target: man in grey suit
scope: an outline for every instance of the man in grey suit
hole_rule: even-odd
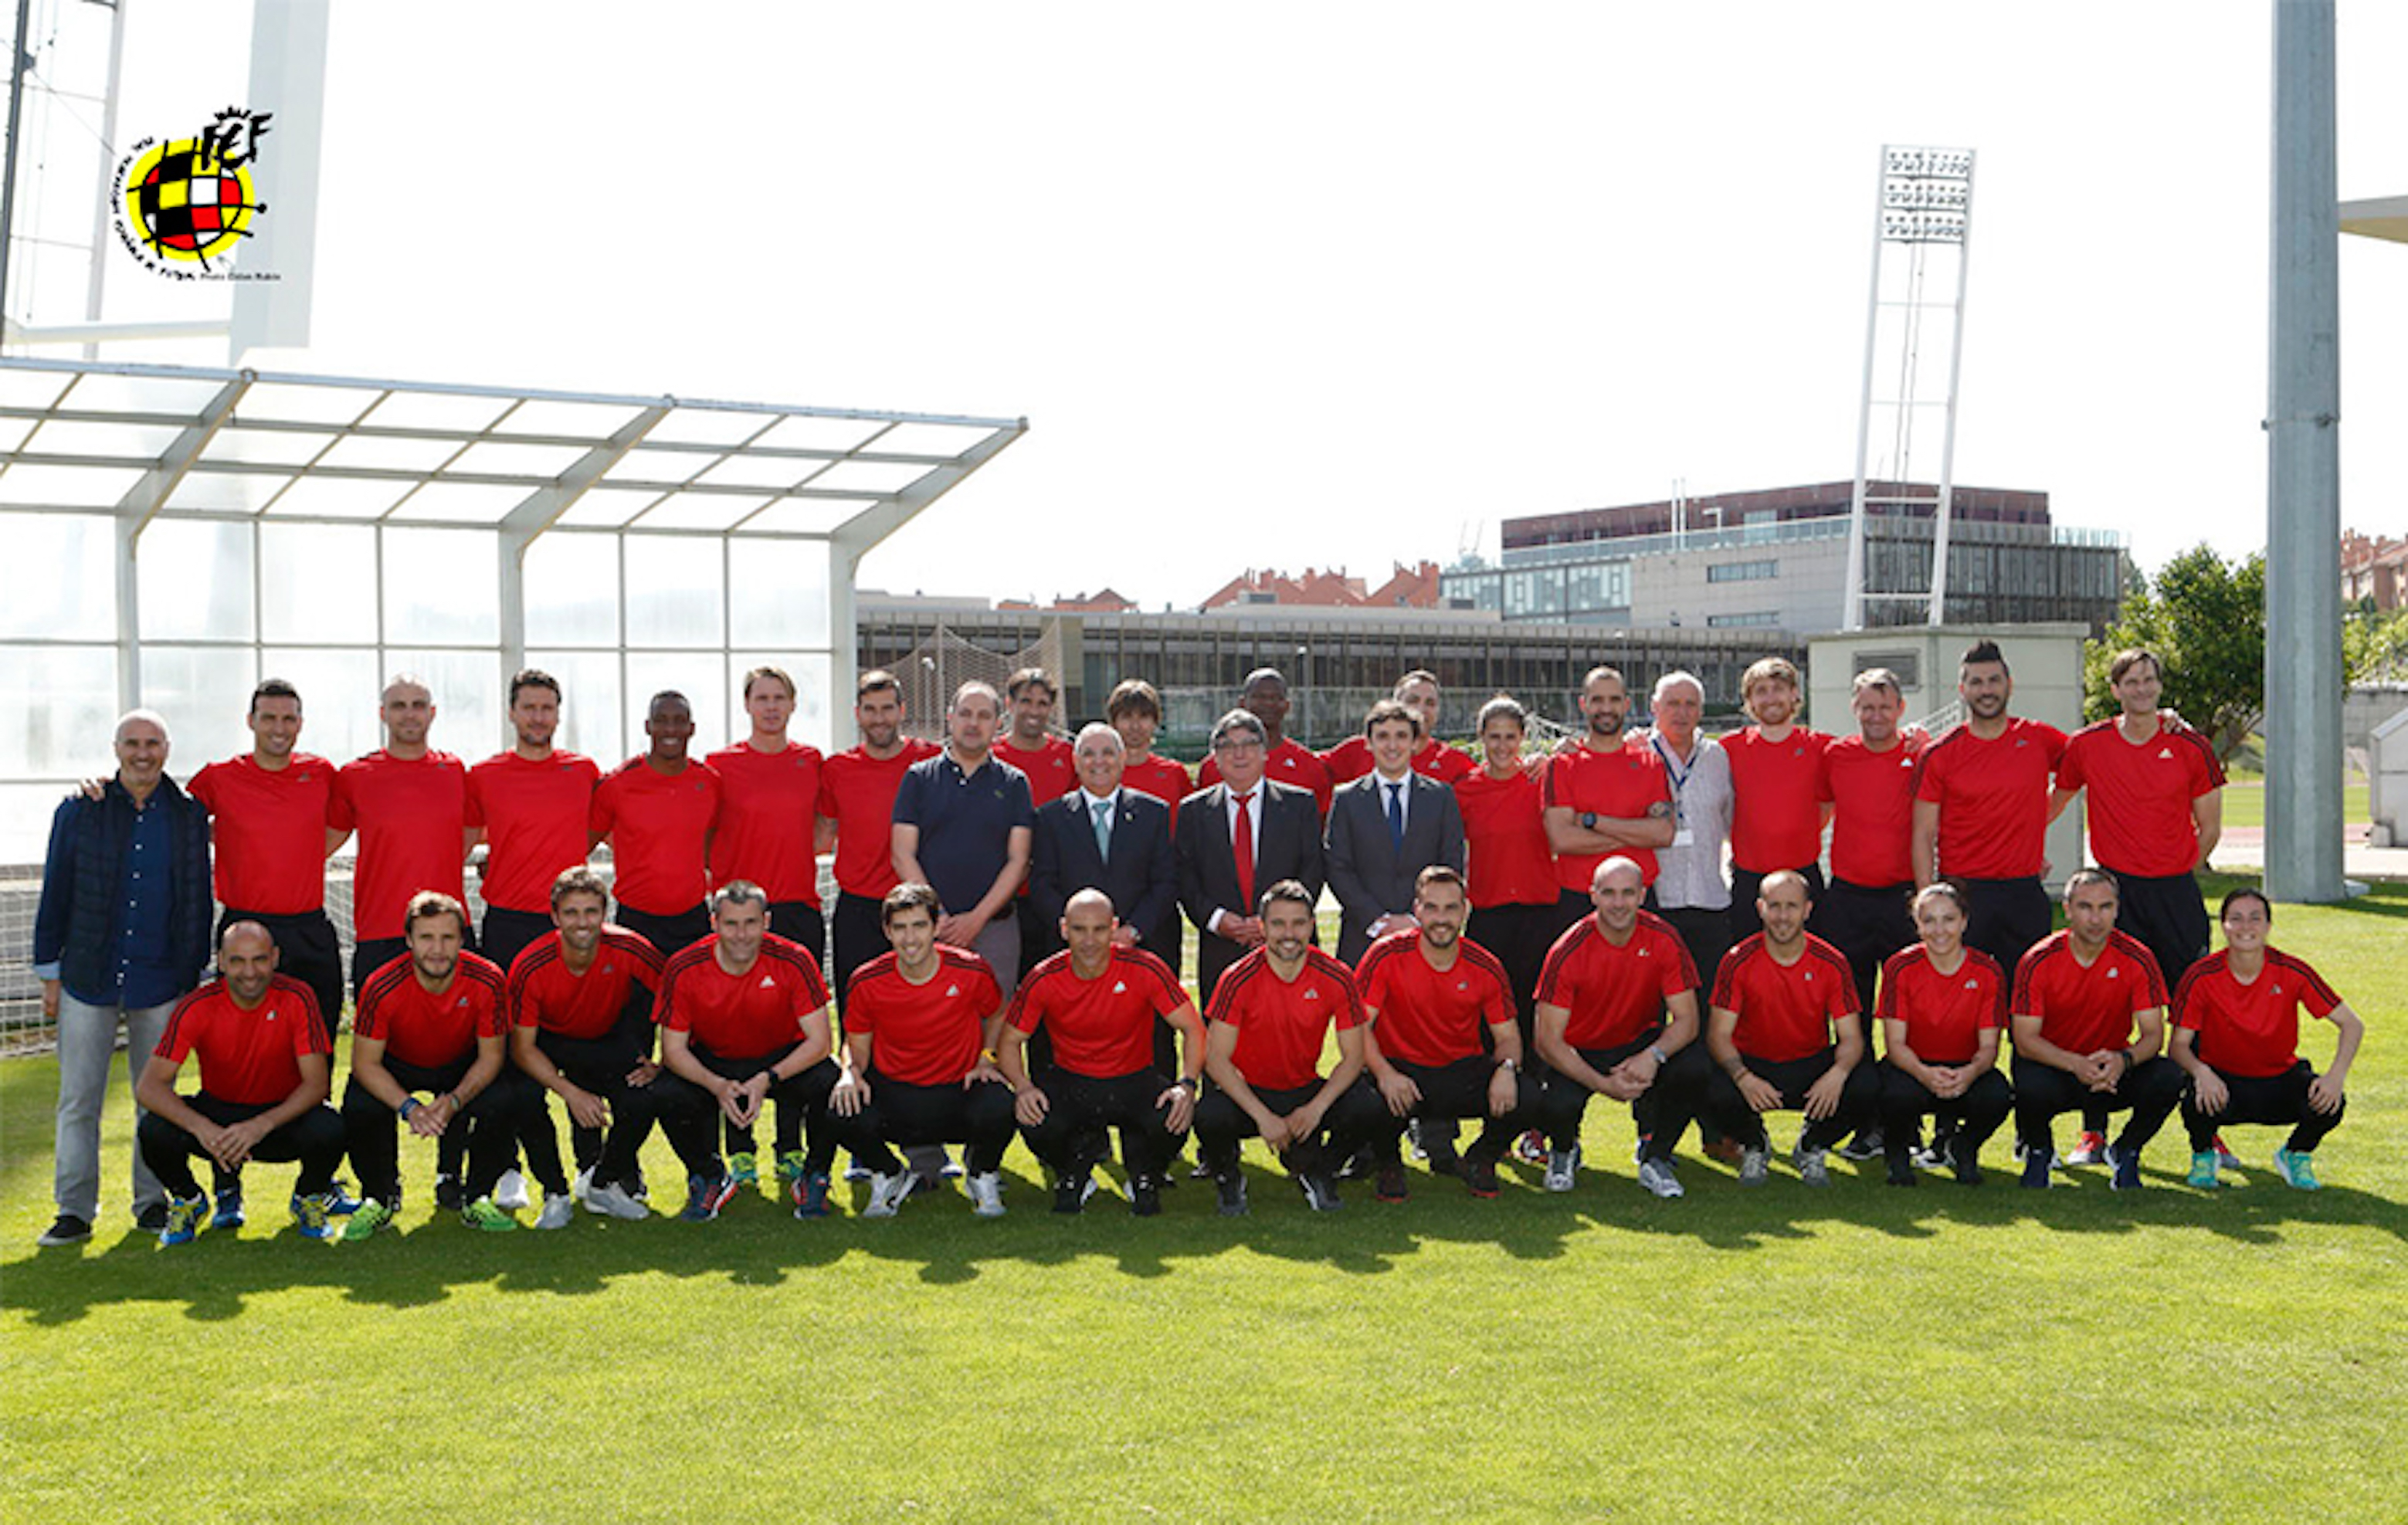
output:
[[[1390,932],[1412,927],[1416,876],[1426,867],[1441,864],[1462,874],[1466,859],[1465,833],[1453,790],[1412,769],[1412,759],[1423,741],[1420,716],[1398,701],[1386,700],[1371,706],[1363,728],[1374,765],[1373,771],[1336,791],[1323,840],[1329,884],[1340,902],[1341,920],[1337,953],[1341,962],[1355,964],[1373,941]]]
[[[1213,727],[1210,743],[1221,781],[1189,794],[1181,804],[1174,830],[1179,904],[1198,931],[1198,1005],[1208,1005],[1222,973],[1266,939],[1256,904],[1259,891],[1283,879],[1295,879],[1317,899],[1324,882],[1320,810],[1311,791],[1266,780],[1269,736],[1261,720],[1242,709],[1226,713]]]

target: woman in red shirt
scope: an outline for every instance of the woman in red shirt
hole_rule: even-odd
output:
[[[2219,1185],[2215,1130],[2230,1123],[2290,1124],[2291,1135],[2274,1154],[2274,1165],[2287,1184],[2306,1190],[2319,1188],[2311,1159],[2317,1144],[2343,1119],[2344,1083],[2363,1036],[2363,1021],[2306,962],[2269,947],[2272,904],[2258,890],[2243,887],[2228,893],[2218,910],[2227,948],[2192,965],[2175,989],[2172,1060],[2191,1076],[2181,1108],[2193,1150],[2188,1185],[2210,1189]],[[2301,1008],[2339,1028],[2335,1055],[2329,1069],[2320,1076],[2297,1052]]]
[[[1885,960],[1881,973],[1878,1013],[1885,1026],[1881,1090],[1888,1185],[1909,1187],[1918,1184],[1909,1153],[1924,1115],[1956,1122],[1948,1147],[1948,1160],[1960,1185],[1980,1185],[1979,1149],[2013,1110],[2013,1090],[1997,1065],[2001,1033],[2007,1021],[2009,982],[1995,959],[1963,943],[1968,914],[1957,886],[1942,879],[1918,891],[1911,906],[1920,941]]]

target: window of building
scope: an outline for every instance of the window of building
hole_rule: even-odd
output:
[[[1779,577],[1779,562],[1775,559],[1712,564],[1707,569],[1707,582],[1713,583],[1773,579]]]
[[[1782,617],[1779,611],[1752,612],[1709,616],[1707,622],[1710,628],[1779,628],[1782,624]]]

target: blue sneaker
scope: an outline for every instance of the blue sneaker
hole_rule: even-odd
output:
[[[737,1192],[738,1187],[732,1176],[723,1174],[715,1178],[696,1177],[690,1178],[688,1201],[680,1216],[684,1221],[700,1222],[715,1219],[720,1210]]]
[[[295,1223],[303,1236],[314,1240],[327,1240],[333,1238],[337,1232],[330,1221],[333,1204],[337,1194],[331,1191],[322,1194],[306,1195],[295,1193],[291,1200],[291,1209]]]
[[[209,1229],[230,1231],[241,1228],[246,1220],[243,1191],[239,1184],[219,1190],[216,1195],[214,1215],[208,1223]]]
[[[804,1171],[793,1180],[790,1193],[796,1204],[794,1216],[800,1220],[824,1218],[830,1215],[830,1176],[826,1171]]]
[[[2111,1189],[2118,1191],[2141,1190],[2143,1184],[2140,1172],[2140,1152],[2137,1147],[2115,1143],[2109,1147],[2108,1159],[2112,1167]]]
[[[2312,1153],[2292,1151],[2286,1147],[2275,1150],[2274,1164],[2287,1185],[2299,1190],[2320,1190],[2320,1183],[2314,1172]]]
[[[204,1216],[208,1207],[208,1200],[199,1194],[185,1200],[170,1199],[167,1204],[165,1225],[159,1237],[162,1246],[177,1246],[192,1243],[209,1221]]]
[[[324,1195],[325,1208],[330,1217],[350,1217],[360,1209],[362,1200],[350,1196],[340,1179],[337,1178]]]
[[[2024,1153],[2020,1183],[2026,1189],[2045,1190],[2052,1185],[2051,1175],[2055,1159],[2054,1148],[2044,1147],[2028,1147]]]

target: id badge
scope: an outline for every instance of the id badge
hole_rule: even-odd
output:
[[[1685,827],[1682,827],[1677,830],[1670,845],[1677,848],[1686,848],[1695,846],[1694,831]]]

